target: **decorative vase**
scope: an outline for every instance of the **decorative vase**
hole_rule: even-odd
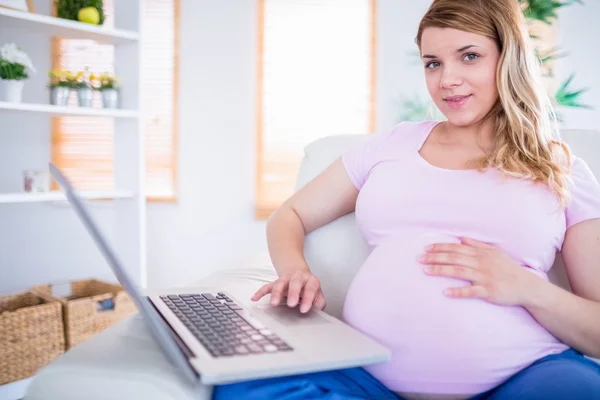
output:
[[[46,192],[50,191],[50,175],[48,171],[42,170],[27,170],[23,172],[24,184],[23,190],[26,192]]]
[[[102,95],[103,105],[104,108],[111,109],[115,109],[119,108],[119,91],[115,89],[106,89],[101,91]]]
[[[15,103],[21,103],[22,99],[22,95],[24,84],[24,80],[8,80],[0,79],[0,101]]]
[[[62,87],[58,86],[60,87],[55,87],[51,88],[51,96],[50,101],[52,105],[62,106],[66,106],[68,102],[70,93],[70,87]]]
[[[78,102],[80,107],[92,107],[93,94],[93,90],[90,88],[78,88],[77,90]]]

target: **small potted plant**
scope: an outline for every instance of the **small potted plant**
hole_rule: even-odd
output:
[[[50,89],[50,102],[52,105],[65,106],[67,105],[72,85],[73,85],[74,78],[70,71],[57,69],[47,72],[50,79],[48,86]]]
[[[105,72],[96,77],[97,83],[97,90],[101,92],[102,95],[103,105],[104,108],[114,109],[119,108],[119,79],[113,75],[109,73]]]
[[[59,18],[67,19],[95,25],[103,25],[105,17],[103,0],[56,0],[54,1],[56,12],[56,16]]]
[[[24,85],[24,81],[29,78],[29,74],[35,73],[35,69],[30,58],[26,53],[19,49],[15,43],[7,43],[0,48],[0,101],[19,103],[22,101],[22,93]]]
[[[92,107],[93,95],[93,89],[88,68],[86,68],[85,71],[81,71],[77,73],[74,78],[71,82],[72,87],[76,90],[78,99],[78,103],[80,107]]]

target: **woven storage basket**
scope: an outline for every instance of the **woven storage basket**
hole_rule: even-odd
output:
[[[8,296],[0,296],[0,385],[30,377],[35,374],[37,370],[51,362],[64,352],[65,346],[61,305],[57,302],[48,302],[31,293],[22,293]]]
[[[70,294],[66,296],[57,296],[53,291],[53,285],[43,285],[32,287],[30,291],[49,300],[58,300],[63,306],[64,321],[66,344],[66,348],[70,349],[137,311],[136,307],[131,299],[124,291],[121,286],[93,279],[70,282]]]

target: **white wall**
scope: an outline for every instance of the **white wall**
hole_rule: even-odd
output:
[[[150,204],[148,219],[148,274],[150,286],[183,284],[213,271],[223,263],[230,263],[251,253],[266,250],[264,222],[256,222],[253,217],[255,147],[256,49],[256,1],[217,2],[210,0],[183,0],[181,4],[180,121],[179,186],[179,204]]]
[[[181,0],[181,16],[179,200],[177,204],[150,204],[148,211],[148,280],[150,286],[167,286],[185,284],[228,264],[266,250],[264,223],[255,221],[253,215],[255,149],[256,1],[234,0],[223,2],[208,0]],[[108,269],[70,209],[41,205],[3,205],[0,209],[0,293],[40,282],[92,276],[110,276]],[[397,102],[401,94],[426,96],[422,66],[412,64],[408,53],[415,50],[414,38],[419,20],[429,4],[430,0],[378,0],[377,59],[377,129],[383,129],[395,123],[400,110]],[[595,61],[598,57],[600,30],[595,17],[600,15],[600,2],[586,2],[585,6],[575,5],[560,12],[559,41],[571,54],[559,64],[559,78],[577,71],[576,86],[591,86],[592,90],[585,96],[585,102],[596,106],[594,111],[564,111],[567,127],[596,128],[600,110],[600,76],[595,70]],[[33,164],[45,162],[48,152],[47,119],[30,120],[24,127],[0,113],[0,190],[18,190],[20,169]],[[106,206],[98,206],[93,209],[108,233],[115,227],[112,210]],[[38,43],[34,49],[40,61],[49,55],[48,43]]]
[[[573,109],[561,108],[559,111],[564,120],[563,126],[567,128],[600,129],[600,73],[597,66],[600,61],[600,25],[598,21],[600,14],[600,1],[586,1],[584,6],[578,4],[560,9],[558,16],[558,45],[569,54],[566,58],[558,60],[556,73],[558,81],[562,82],[575,72],[575,77],[572,83],[573,89],[591,88],[582,95],[582,102],[593,107],[593,110]]]
[[[427,0],[377,0],[377,53],[376,63],[377,67],[376,82],[377,129],[383,129],[398,122],[401,111],[401,97],[411,98],[415,95],[419,95],[422,100],[428,98],[423,72],[423,68],[420,63],[414,64],[415,58],[411,53],[418,51],[415,39],[420,20],[431,2]]]

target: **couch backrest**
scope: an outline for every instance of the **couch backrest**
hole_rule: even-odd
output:
[[[305,242],[305,256],[312,271],[320,278],[324,293],[328,302],[327,312],[341,319],[343,304],[348,288],[358,270],[368,255],[369,250],[355,223],[354,212],[341,218],[307,235]],[[339,157],[346,149],[368,139],[370,135],[346,135],[330,136],[316,141],[306,146],[297,181],[296,189],[300,188],[316,176]],[[600,177],[600,132],[588,130],[565,130],[561,132],[563,138],[569,145],[573,153],[586,161],[596,177]],[[559,255],[549,275],[552,281],[568,289],[568,284],[560,256]]]

